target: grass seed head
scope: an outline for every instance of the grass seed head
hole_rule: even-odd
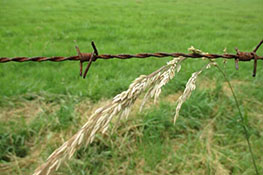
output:
[[[193,73],[191,77],[189,79],[186,85],[186,89],[185,87],[183,94],[178,98],[177,102],[176,113],[174,117],[174,122],[175,124],[177,117],[178,119],[179,113],[183,103],[191,96],[193,90],[194,91],[196,88],[196,83],[197,77],[204,71],[202,70],[208,69],[212,66],[210,65],[216,65],[216,63],[215,62],[211,62],[209,63],[199,71]]]
[[[120,116],[120,118],[127,117],[129,114],[131,107],[139,96],[144,91],[148,88],[150,90],[146,94],[150,94],[156,101],[159,96],[161,92],[161,88],[173,78],[175,74],[175,68],[177,72],[181,69],[177,66],[186,58],[182,57],[178,57],[180,58],[175,58],[167,63],[167,64],[151,74],[147,76],[146,75],[142,75],[135,79],[131,84],[127,90],[115,96],[111,102],[107,105],[103,107],[98,108],[91,116],[88,120],[78,132],[50,155],[46,163],[45,163],[35,170],[34,175],[45,175],[50,173],[53,171],[58,169],[61,163],[65,159],[70,159],[74,154],[77,149],[86,141],[86,146],[91,143],[94,139],[96,134],[99,132],[105,133],[107,131],[110,122],[114,116]],[[148,97],[149,96],[145,96],[143,104],[145,102]]]

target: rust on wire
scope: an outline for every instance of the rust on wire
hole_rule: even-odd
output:
[[[115,58],[120,59],[141,58],[156,57],[160,58],[163,57],[177,57],[181,56],[189,58],[202,58],[204,57],[210,59],[224,58],[227,59],[234,59],[235,61],[235,66],[237,70],[238,68],[238,62],[241,61],[249,61],[254,60],[253,78],[254,77],[256,76],[257,64],[257,60],[263,60],[263,56],[258,56],[256,53],[259,48],[263,43],[263,39],[260,42],[252,52],[241,52],[236,47],[236,54],[212,54],[190,53],[167,53],[163,52],[153,53],[126,54],[114,54],[116,55],[108,54],[101,54],[100,56],[94,42],[92,40],[91,44],[93,48],[93,52],[91,53],[81,53],[79,47],[75,46],[78,55],[76,56],[64,57],[59,56],[51,57],[13,57],[15,58],[0,57],[0,63],[13,62],[17,62],[36,61],[34,62],[50,61],[57,62],[70,60],[71,61],[80,61],[80,77],[81,75],[84,79],[85,78],[92,63],[93,62],[94,62],[98,59],[111,59]],[[84,62],[88,62],[88,64],[84,72],[84,74],[82,73],[83,69],[83,64]]]

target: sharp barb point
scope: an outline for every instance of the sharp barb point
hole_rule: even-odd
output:
[[[253,51],[255,53],[262,44],[263,42],[263,41],[262,39]]]

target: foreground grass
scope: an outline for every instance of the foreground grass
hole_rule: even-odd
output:
[[[89,42],[94,39],[100,53],[131,53],[164,51],[171,52],[175,51],[184,52],[192,45],[205,51],[220,53],[226,46],[229,52],[234,52],[234,47],[247,51],[252,49],[262,37],[263,17],[259,12],[263,6],[263,2],[259,0],[247,1],[229,0],[225,1],[219,0],[208,2],[200,0],[178,1],[93,1],[89,2],[83,1],[75,2],[67,0],[62,2],[46,1],[14,1],[1,1],[0,22],[0,56],[36,56],[75,55],[74,40],[78,42],[80,49],[89,52],[91,48]],[[186,60],[181,71],[164,89],[160,105],[149,107],[140,115],[135,109],[129,121],[123,121],[116,131],[105,136],[98,136],[97,140],[87,149],[80,150],[74,158],[60,169],[61,174],[254,174],[253,167],[233,99],[221,75],[213,69],[203,73],[197,90],[182,108],[181,115],[174,127],[172,120],[175,110],[175,102],[192,72],[199,69],[204,62],[195,60]],[[77,131],[86,120],[87,116],[97,107],[104,104],[107,99],[126,89],[133,79],[142,74],[148,74],[163,65],[169,58],[159,59],[154,58],[142,60],[137,59],[122,61],[118,60],[98,61],[94,63],[85,81],[78,76],[78,62],[50,63],[16,63],[0,64],[0,75],[0,171],[7,174],[29,174],[47,158],[49,154]],[[243,108],[243,112],[248,118],[253,149],[261,173],[263,168],[262,151],[262,114],[263,96],[262,89],[263,71],[259,66],[257,78],[252,78],[252,63],[240,63],[240,71],[235,71],[233,63],[227,62],[225,70],[232,80]]]

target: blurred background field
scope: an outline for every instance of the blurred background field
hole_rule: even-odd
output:
[[[65,56],[76,55],[74,39],[76,40],[82,52],[91,52],[90,42],[94,40],[100,54],[155,52],[186,52],[191,45],[206,52],[222,54],[225,47],[229,53],[235,53],[234,47],[238,47],[242,51],[251,51],[263,37],[263,0],[216,0],[212,1],[198,0],[187,0],[183,1],[173,0],[116,0],[110,1],[102,0],[78,1],[66,0],[62,1],[42,0],[33,1],[27,0],[0,0],[0,57],[31,56]],[[222,75],[215,69],[208,70],[199,76],[197,89],[183,106],[176,124],[172,124],[177,99],[184,89],[187,81],[193,72],[198,70],[208,61],[189,59],[182,64],[181,72],[164,88],[158,104],[149,103],[142,113],[138,112],[139,101],[128,120],[122,121],[115,132],[109,131],[105,136],[99,135],[93,144],[86,149],[79,150],[73,159],[62,166],[56,174],[72,174],[76,175],[95,174],[255,174],[233,97]],[[152,73],[172,58],[147,58],[149,59],[111,60],[99,60],[93,63],[86,79],[79,78],[79,62],[10,63],[0,64],[0,174],[32,174],[34,169],[46,160],[49,155],[84,124],[90,114],[98,107],[105,104],[113,97],[127,88],[132,81],[140,75]],[[252,74],[253,62],[239,63],[240,71],[235,71],[233,60],[223,65],[223,60],[217,60],[226,72],[232,83],[242,106],[242,112],[248,119],[250,137],[259,170],[263,173],[263,90],[263,62],[259,61],[257,76],[253,79]],[[262,47],[257,54],[263,56]]]

